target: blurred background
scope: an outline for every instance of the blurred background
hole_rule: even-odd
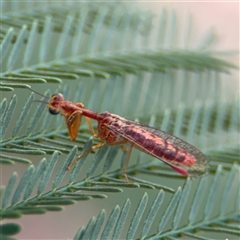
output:
[[[192,16],[193,26],[192,30],[197,40],[209,31],[214,31],[219,37],[219,42],[215,46],[215,50],[221,51],[230,50],[239,50],[239,2],[190,2],[146,1],[144,2],[128,2],[130,8],[135,9],[149,10],[157,16],[161,13],[163,8],[176,10],[180,26],[185,26],[190,14]],[[23,229],[15,238],[20,239],[72,239],[80,226],[85,226],[92,216],[98,215],[101,209],[105,208],[108,215],[117,204],[121,205],[130,197],[133,207],[146,191],[151,196],[155,196],[157,191],[142,189],[137,189],[133,191],[132,189],[124,189],[124,194],[109,194],[108,199],[100,200],[82,201],[74,205],[66,207],[62,212],[49,212],[41,216],[29,215],[24,216],[16,221],[22,225]],[[7,166],[1,174],[2,185],[6,185],[8,181],[8,177],[12,172],[12,166]],[[231,55],[231,60],[238,64],[239,56],[235,55],[234,59]],[[233,71],[233,79],[238,79],[239,71]],[[25,171],[25,167],[21,168],[20,163],[18,170],[19,175]],[[168,181],[168,185],[175,188],[174,182]],[[179,186],[183,185],[184,180],[179,180]],[[235,80],[233,87],[240,86]],[[155,177],[155,181],[161,182],[162,180]],[[49,87],[53,89],[56,87],[50,84]],[[194,43],[192,43],[190,48],[194,49]],[[153,22],[157,27],[157,19]],[[156,26],[156,37],[158,34],[158,29]],[[37,89],[41,92],[41,89],[38,85]],[[18,90],[24,94],[23,90]],[[180,32],[183,28],[179,27]],[[87,165],[86,169],[91,166]],[[27,230],[24,229],[27,225]],[[98,2],[97,4],[102,4]],[[182,47],[184,48],[184,43]]]

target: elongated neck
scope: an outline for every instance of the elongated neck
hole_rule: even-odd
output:
[[[75,104],[70,101],[58,101],[61,103],[58,103],[60,109],[61,107],[62,109],[64,114],[68,115],[71,114],[76,111],[80,110],[82,113],[82,115],[98,121],[103,119],[103,115],[100,113],[95,112],[84,108],[84,104],[80,103],[77,103]]]
[[[98,120],[102,120],[103,116],[99,113],[86,109],[82,108],[81,111],[82,111],[82,115],[98,121]]]

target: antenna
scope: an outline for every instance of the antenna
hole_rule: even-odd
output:
[[[30,102],[38,102],[43,103],[48,105],[49,103],[44,101],[38,100],[34,100]]]
[[[31,91],[45,98],[49,99],[49,97],[42,94],[38,92],[30,87],[26,86],[26,88],[27,88]],[[46,102],[43,101],[39,101],[44,103]]]

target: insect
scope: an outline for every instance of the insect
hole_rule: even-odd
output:
[[[100,148],[106,143],[111,146],[116,145],[121,145],[122,149],[128,153],[127,159],[124,169],[124,175],[127,182],[129,182],[127,175],[127,170],[133,146],[134,147],[166,163],[176,171],[185,176],[200,176],[206,173],[209,161],[203,153],[193,146],[181,139],[161,130],[126,119],[117,115],[108,112],[98,113],[84,108],[84,103],[74,103],[70,101],[65,101],[63,95],[59,93],[52,96],[47,104],[50,113],[54,115],[59,114],[63,115],[65,117],[66,123],[71,140],[72,142],[76,139],[81,122],[82,116],[85,116],[92,135],[96,138],[100,138],[100,143],[93,145],[90,149],[80,156],[67,166],[68,170],[78,161],[95,149]],[[97,132],[95,132],[91,123],[91,119],[97,120],[98,124]],[[130,143],[130,147],[126,150],[123,146]],[[42,96],[47,97],[43,95],[30,88],[30,90]]]

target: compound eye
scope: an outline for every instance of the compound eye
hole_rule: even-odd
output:
[[[55,115],[59,114],[61,112],[59,111],[58,110],[49,108],[49,110],[50,114]]]

